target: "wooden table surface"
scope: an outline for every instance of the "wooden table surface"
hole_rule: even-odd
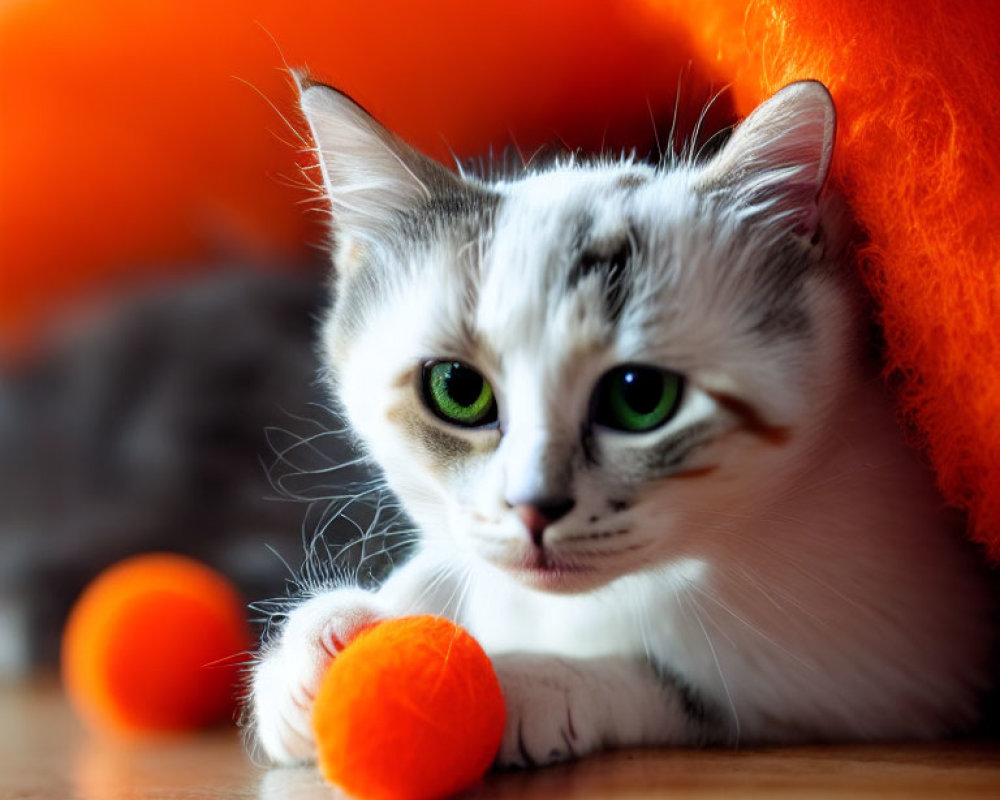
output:
[[[611,753],[570,765],[536,772],[493,775],[462,800],[539,800],[546,798],[650,800],[657,798],[712,800],[846,798],[931,798],[1000,800],[1000,744],[987,742],[952,742],[929,744],[808,747],[736,751],[649,750]],[[0,798],[8,800],[332,800],[341,797],[310,769],[265,769],[251,764],[234,729],[130,744],[104,740],[82,729],[53,683],[41,685],[0,687]]]

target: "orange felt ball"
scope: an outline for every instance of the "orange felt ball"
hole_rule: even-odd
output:
[[[358,635],[333,663],[324,678],[315,701],[313,720],[319,765],[325,778],[352,796],[364,800],[430,800],[455,794],[476,784],[493,762],[501,742],[505,716],[502,692],[488,656],[469,634],[449,620],[431,616],[416,616],[385,621]]]
[[[66,694],[82,718],[92,727],[120,734],[131,734],[188,730],[219,722],[233,713],[241,660],[250,643],[241,600],[231,584],[222,575],[189,558],[167,554],[148,554],[121,561],[98,576],[81,595],[70,615],[63,635],[61,661]]]

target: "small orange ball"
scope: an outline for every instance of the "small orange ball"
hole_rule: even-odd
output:
[[[99,575],[80,596],[70,615],[63,634],[61,660],[66,695],[79,714],[94,729],[120,734],[186,731],[219,722],[231,716],[235,708],[239,671],[251,641],[241,598],[226,578],[204,565],[186,557],[167,554],[151,554],[125,559]]]
[[[324,778],[359,800],[435,800],[475,786],[493,762],[501,744],[505,718],[503,694],[489,658],[468,632],[447,620],[429,615],[387,620],[359,634],[332,664],[321,684],[314,704],[313,721],[319,765]]]

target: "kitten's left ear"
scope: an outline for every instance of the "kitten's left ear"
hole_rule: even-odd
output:
[[[344,94],[326,85],[311,82],[297,75],[302,109],[311,129],[317,148],[325,187],[332,206],[334,229],[339,238],[376,239],[397,212],[405,212],[434,197],[457,188],[462,180],[440,164],[422,155],[380,124],[360,106]]]
[[[819,219],[818,198],[829,171],[835,140],[836,116],[832,97],[824,85],[817,81],[801,81],[786,86],[755,109],[737,128],[720,153],[707,165],[696,179],[696,188],[704,192],[724,191],[732,194],[748,215],[765,214],[771,219],[782,218],[797,234],[810,236],[815,232]]]

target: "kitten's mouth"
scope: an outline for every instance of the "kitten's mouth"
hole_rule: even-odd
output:
[[[558,558],[544,549],[540,550],[536,549],[524,558],[515,563],[507,563],[504,568],[529,587],[548,591],[565,592],[577,591],[589,587],[594,584],[599,571],[595,567]]]
[[[557,593],[574,593],[592,590],[606,584],[618,576],[614,569],[609,569],[609,555],[613,564],[615,552],[595,551],[585,553],[573,552],[567,553],[551,546],[535,546],[523,541],[515,543],[483,537],[478,546],[479,556],[519,583],[532,589]]]
[[[556,559],[548,552],[543,550],[535,550],[525,561],[523,568],[530,571],[549,572],[563,571],[576,568],[576,565],[571,566],[561,562]]]

